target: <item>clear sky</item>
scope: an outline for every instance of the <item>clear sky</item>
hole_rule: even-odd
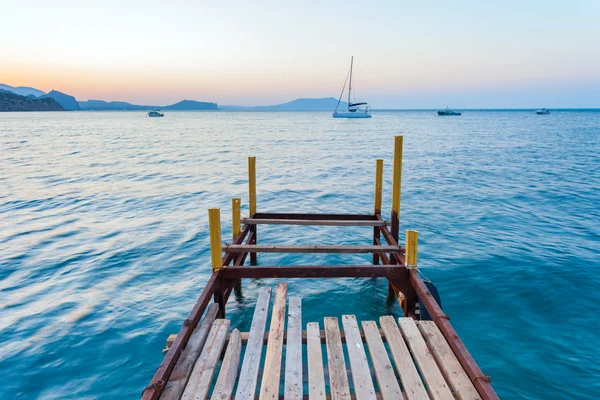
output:
[[[352,54],[355,58],[355,85],[358,100],[367,100],[375,108],[434,108],[448,106],[459,108],[600,107],[600,0],[410,1],[309,1],[186,0],[172,1],[130,0],[27,0],[2,0],[0,11],[0,83],[30,86],[46,91],[55,89],[74,95],[78,100],[99,99],[161,105],[187,99],[239,105],[265,105],[283,102],[299,97],[337,97],[343,84]]]

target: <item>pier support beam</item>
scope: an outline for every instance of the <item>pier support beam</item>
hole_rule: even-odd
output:
[[[376,159],[376,175],[375,179],[374,202],[374,211],[375,215],[381,215],[382,195],[383,167],[383,159]],[[377,245],[380,244],[380,229],[376,225],[373,229],[373,245]],[[373,265],[378,265],[380,260],[379,255],[374,253],[372,259]]]
[[[249,216],[252,217],[256,214],[256,157],[248,157],[249,191]],[[251,228],[251,232],[253,240],[250,244],[257,244],[257,226],[253,225]],[[257,265],[257,253],[250,253],[250,261],[251,265]]]
[[[232,230],[233,242],[241,231],[241,198],[232,198]],[[241,295],[242,283],[240,279],[235,282],[234,287],[236,294]],[[245,255],[237,255],[238,259]],[[234,263],[237,261],[234,257]]]
[[[414,286],[408,281],[410,281],[409,277],[411,270],[417,271],[418,234],[419,232],[412,230],[406,230],[406,250],[405,256],[406,278],[406,284],[404,290],[405,299],[404,304],[405,307],[404,312],[405,316],[415,317],[416,299],[416,294]]]
[[[210,242],[212,269],[213,273],[218,272],[223,268],[222,251],[221,249],[222,245],[221,231],[220,214],[220,208],[213,208],[208,210],[209,217]],[[219,314],[220,318],[225,318],[224,283],[222,277],[221,273],[216,283],[216,289],[214,293],[214,301],[219,304]]]
[[[398,242],[401,195],[402,167],[403,145],[403,136],[396,136],[394,139],[393,173],[392,184],[392,206],[390,223],[391,233],[395,241]],[[397,296],[391,284],[388,284],[388,296]],[[390,259],[393,263],[395,258],[390,253]]]

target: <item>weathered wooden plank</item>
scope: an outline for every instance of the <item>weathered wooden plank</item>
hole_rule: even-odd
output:
[[[259,369],[263,346],[263,340],[267,319],[271,291],[271,287],[263,287],[259,294],[251,326],[244,357],[238,381],[238,385],[235,398],[238,400],[254,400],[258,378]]]
[[[246,345],[248,341],[249,336],[249,332],[240,332],[240,336],[242,341],[242,345]],[[320,329],[319,333],[321,344],[325,344],[325,331]],[[307,345],[307,332],[303,330],[302,335],[302,343]],[[346,343],[345,332],[342,330],[340,330],[340,335],[342,343],[344,344]],[[170,345],[169,341],[173,339],[177,334],[170,334],[167,340],[167,346]],[[268,339],[268,332],[265,332],[263,339],[263,342],[266,346]],[[363,343],[365,342],[364,331],[361,328],[360,333]],[[284,345],[288,344],[287,343],[287,331],[284,332]],[[380,334],[385,344],[386,339],[383,335],[383,330],[379,329]],[[228,344],[229,338],[231,334],[228,334],[226,345]]]
[[[301,299],[298,297],[290,297],[288,311],[288,323],[286,353],[285,370],[284,400],[297,400],[302,399],[303,395],[302,366],[302,328]]]
[[[242,342],[241,341],[239,330],[234,329],[231,334],[228,346],[222,363],[220,372],[215,385],[211,398],[217,400],[227,400],[231,399],[237,376],[240,359]]]
[[[306,335],[307,339],[308,371],[309,398],[317,400],[326,400],[326,395],[323,362],[321,346],[321,332],[319,329],[319,325],[317,322],[307,323]]]
[[[409,351],[405,343],[401,333],[393,317],[391,316],[384,316],[380,318],[380,325],[388,345],[403,387],[404,392],[408,400],[429,400],[429,397],[425,389],[418,372],[413,362]]]
[[[330,379],[331,400],[350,400],[350,394],[346,368],[339,328],[338,319],[334,317],[326,317],[324,321],[329,375]]]
[[[434,358],[426,344],[415,322],[412,318],[399,318],[398,320],[401,332],[406,342],[426,384],[428,392],[432,399],[453,399],[453,396],[439,368],[436,363]]]
[[[200,354],[210,330],[216,318],[219,308],[218,304],[214,303],[208,307],[205,317],[196,328],[190,337],[186,346],[183,350],[160,397],[161,400],[179,400],[185,388],[194,365]]]
[[[299,225],[322,226],[370,226],[368,227],[377,226],[387,226],[387,221],[369,220],[327,220],[329,219],[313,220],[287,219],[271,219],[247,218],[243,220],[243,223],[251,225]]]
[[[433,321],[421,321],[417,324],[420,330],[453,392],[458,399],[465,400],[480,400],[481,397],[474,386],[439,329]]]
[[[228,320],[216,319],[210,331],[205,345],[193,369],[181,399],[184,400],[206,400],[216,368],[218,362],[224,346],[227,333],[230,324]]]
[[[390,253],[403,251],[402,246],[397,246],[385,245],[381,246],[373,245],[350,245],[346,246],[342,245],[261,245],[231,244],[222,246],[223,252],[235,253],[254,252],[271,253],[269,252],[278,253],[350,253]]]
[[[368,362],[361,337],[357,321],[355,315],[342,315],[342,321],[346,335],[347,347],[354,386],[354,389],[357,400],[375,400],[375,391]]]
[[[271,322],[264,366],[263,377],[260,390],[260,400],[279,399],[280,378],[282,359],[283,340],[285,325],[287,288],[288,284],[284,282],[277,285],[272,314]]]
[[[375,321],[363,321],[362,325],[376,377],[380,393],[384,400],[394,400],[402,398],[402,393],[387,352],[383,343],[380,332]]]

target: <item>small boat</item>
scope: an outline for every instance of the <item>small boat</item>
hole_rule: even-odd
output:
[[[461,112],[452,110],[447,107],[446,108],[445,110],[437,111],[438,115],[441,116],[460,116],[461,114]]]
[[[545,108],[540,108],[542,109],[536,110],[536,114],[539,115],[547,115],[551,113]]]
[[[156,110],[152,110],[148,112],[148,116],[151,117],[164,117],[164,114],[161,113]]]
[[[343,88],[335,110],[333,114],[333,118],[371,118],[370,107],[367,102],[357,102],[353,103],[351,100],[352,84],[353,56],[351,59],[351,64],[349,74],[349,80],[348,101],[347,110],[338,112],[338,108],[345,90],[346,81]]]

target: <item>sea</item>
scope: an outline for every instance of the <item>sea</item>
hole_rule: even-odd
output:
[[[444,311],[501,399],[595,399],[600,395],[600,110],[565,110],[538,117],[533,111],[481,111],[465,111],[461,117],[438,117],[434,111],[379,111],[369,120],[332,119],[330,112],[166,112],[165,118],[147,118],[144,112],[90,112],[0,113],[0,395],[1,399],[138,399],[162,360],[166,338],[179,330],[211,273],[207,209],[220,206],[223,242],[231,242],[231,198],[242,198],[242,215],[248,214],[247,156],[256,156],[258,212],[372,213],[376,158],[384,159],[383,215],[390,216],[394,135],[404,135],[400,242],[408,229],[419,231],[419,270],[439,288]],[[403,316],[397,303],[388,299],[385,279],[289,280],[289,294],[303,298],[302,323],[323,322],[323,317],[353,314],[362,320],[378,320],[381,315]],[[259,226],[259,244],[371,244],[372,228]],[[231,296],[226,312],[233,325],[248,331],[259,288],[280,282],[272,279],[244,279],[242,291]],[[258,254],[260,265],[369,263],[369,255]]]

